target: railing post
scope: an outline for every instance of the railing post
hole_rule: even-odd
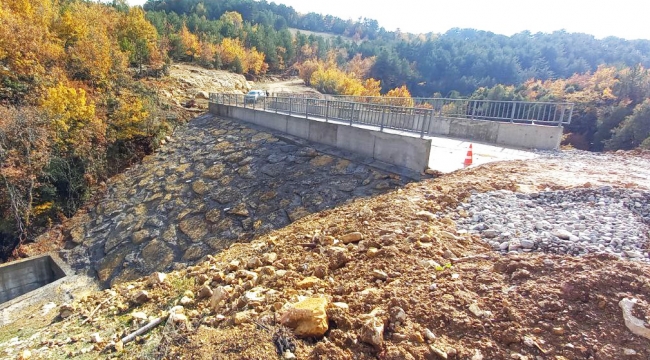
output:
[[[472,101],[472,115],[471,119],[474,120],[475,116],[476,105],[476,101],[474,101],[476,100]]]
[[[289,114],[291,117],[292,111],[292,99],[290,96],[289,101]]]
[[[325,117],[326,123],[328,122],[329,112],[329,106],[330,102],[329,100],[325,100],[326,102],[326,106]]]
[[[305,118],[308,119],[308,111],[309,101],[311,100],[307,99],[305,101]]]
[[[386,111],[385,106],[381,106],[382,112],[381,119],[380,132],[383,132],[384,127],[385,123],[385,119]]]
[[[515,102],[513,102],[513,106],[511,116],[510,122],[513,123],[514,123],[514,120],[516,111],[517,103]]]
[[[420,138],[423,138],[425,130],[425,124],[427,117],[425,112],[424,117],[424,119],[422,121],[422,125],[420,134]]]
[[[263,110],[266,111],[266,95],[263,99]]]
[[[357,104],[353,102],[352,105],[352,110],[350,116],[350,125],[351,127],[353,123],[353,119],[355,110],[355,104]]]

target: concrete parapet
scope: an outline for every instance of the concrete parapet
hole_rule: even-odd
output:
[[[418,173],[424,171],[428,165],[431,148],[431,140],[396,134],[385,133],[370,129],[355,127],[349,125],[330,122],[329,123],[313,119],[258,110],[240,108],[233,106],[218,104],[211,104],[209,111],[218,116],[229,117],[269,128],[311,141],[371,157],[376,160],[409,169]]]

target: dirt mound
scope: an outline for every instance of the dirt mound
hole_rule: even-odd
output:
[[[643,322],[650,314],[650,267],[604,255],[578,257],[537,254],[501,255],[492,251],[478,236],[457,232],[450,215],[470,193],[503,189],[514,190],[543,171],[530,161],[487,165],[434,180],[411,184],[390,193],[355,201],[337,208],[314,214],[247,244],[236,244],[200,264],[170,274],[161,282],[155,278],[117,286],[76,303],[73,316],[51,325],[30,338],[21,346],[34,349],[48,344],[34,353],[45,357],[82,354],[112,356],[117,340],[143,325],[142,315],[167,320],[118,354],[128,358],[237,358],[270,359],[282,354],[285,358],[312,359],[561,359],[650,359],[650,340],[633,334],[626,326],[619,303],[624,298],[638,299],[632,313]],[[99,343],[88,345],[91,333],[98,332]]]

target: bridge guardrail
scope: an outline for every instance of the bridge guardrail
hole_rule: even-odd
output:
[[[365,102],[350,101],[346,98],[328,100],[300,97],[265,97],[257,100],[247,99],[242,94],[210,94],[210,101],[214,103],[270,111],[286,113],[292,115],[321,118],[326,121],[337,120],[354,124],[380,127],[380,131],[391,129],[418,133],[422,137],[427,133],[432,122],[442,118],[454,118],[528,124],[563,126],[570,123],[573,110],[573,103],[559,103],[450,99],[435,98],[424,101],[420,98],[392,98],[358,97]]]

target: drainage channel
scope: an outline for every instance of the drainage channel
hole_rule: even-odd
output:
[[[63,266],[50,255],[43,255],[14,262],[0,266],[0,308],[6,303],[57,281],[67,276]]]

